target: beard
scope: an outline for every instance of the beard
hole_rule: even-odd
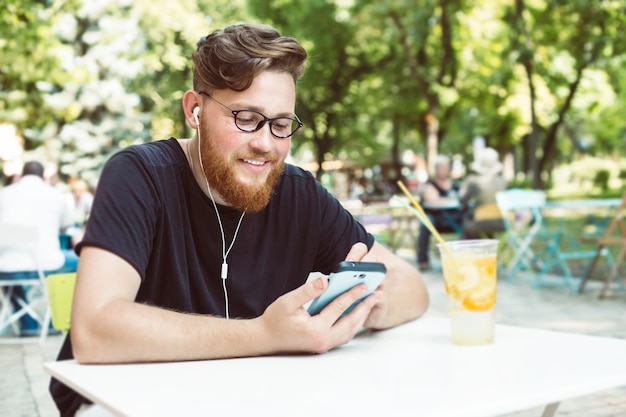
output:
[[[252,151],[245,154],[235,154],[230,159],[224,156],[216,149],[206,126],[202,124],[200,128],[203,141],[199,144],[202,148],[202,164],[206,178],[210,187],[220,195],[224,201],[238,211],[251,213],[260,211],[268,205],[271,199],[274,188],[285,166],[284,159],[271,152],[256,152]],[[257,158],[264,158],[273,165],[264,184],[257,185],[245,184],[238,179],[234,168],[238,159],[254,159]]]

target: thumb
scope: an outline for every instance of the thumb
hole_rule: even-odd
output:
[[[328,285],[328,280],[324,277],[318,277],[318,278],[311,280],[307,282],[303,285],[297,288],[290,293],[290,303],[293,303],[293,308],[300,308],[305,304],[312,300],[324,292]]]

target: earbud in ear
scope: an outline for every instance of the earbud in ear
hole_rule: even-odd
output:
[[[197,125],[198,124],[199,126],[199,114],[200,110],[199,106],[196,106],[193,111],[194,118]]]

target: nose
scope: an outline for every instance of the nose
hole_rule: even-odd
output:
[[[251,141],[249,142],[249,146],[254,150],[263,152],[267,152],[271,151],[272,146],[274,138],[271,132],[269,123],[265,123],[263,127],[257,131],[251,134],[253,137]]]

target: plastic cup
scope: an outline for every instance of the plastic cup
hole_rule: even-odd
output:
[[[446,247],[439,243],[447,301],[451,324],[452,342],[456,345],[477,345],[494,343],[497,270],[497,256],[498,240],[486,239],[482,240],[462,240],[446,242]]]

